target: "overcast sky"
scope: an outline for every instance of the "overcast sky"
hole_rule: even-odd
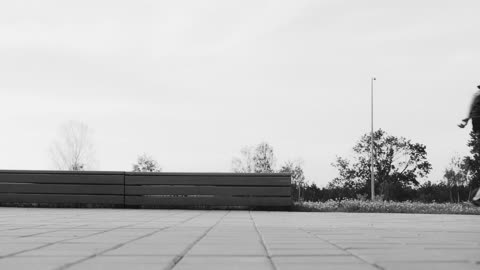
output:
[[[461,130],[455,125],[465,116],[470,99],[480,81],[480,0],[404,0],[400,1],[282,0],[201,1],[197,0],[145,1],[98,0],[66,1],[16,1],[0,1],[0,169],[53,169],[48,150],[61,124],[70,120],[82,121],[93,128],[98,170],[129,170],[139,154],[148,153],[157,159],[165,171],[231,171],[231,158],[237,155],[242,147],[266,141],[272,145],[280,163],[289,159],[302,159],[308,180],[324,185],[337,174],[331,165],[337,155],[348,156],[356,141],[370,129],[370,78],[376,75],[375,96],[375,125],[393,135],[403,136],[427,145],[428,156],[434,168],[429,180],[439,180],[452,155],[469,153],[466,144],[469,130]]]

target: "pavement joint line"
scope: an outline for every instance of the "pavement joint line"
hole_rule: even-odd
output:
[[[30,226],[24,227],[20,227],[8,229],[0,230],[1,231],[12,231],[26,229],[38,228],[39,227],[47,226],[49,224],[43,224],[41,225]]]
[[[379,265],[375,263],[371,263],[363,258],[353,253],[348,250],[344,249],[340,246],[332,242],[327,239],[320,238],[319,236],[303,228],[298,228],[301,230],[305,232],[310,235],[312,235],[317,238],[323,240],[339,249],[344,251],[348,253],[352,256],[362,261],[367,264],[371,265],[376,268],[380,270],[385,270],[385,268],[384,268]]]
[[[67,269],[73,266],[102,255],[110,251],[115,250],[121,247],[133,242],[153,235],[161,231],[163,231],[183,224],[197,217],[205,214],[205,212],[204,212],[187,219],[174,225],[167,226],[141,236],[123,243],[119,244],[116,245],[110,248],[106,249],[102,251],[86,257],[71,263],[66,264],[61,266],[57,268],[54,269],[56,270],[62,270]],[[181,212],[179,213],[175,213],[171,215],[181,214],[186,212]]]
[[[208,229],[201,235],[189,245],[184,249],[180,255],[175,256],[172,263],[165,268],[165,269],[170,270],[174,269],[178,263],[182,260],[195,245],[199,242],[223,220],[231,211],[229,210],[226,214],[221,217],[217,222]]]
[[[65,228],[57,229],[49,231],[43,232],[27,235],[18,236],[17,238],[24,238],[46,234],[54,232],[65,231],[65,230],[68,231],[68,230],[77,228],[82,227],[87,225],[80,225],[78,226],[71,227]]]
[[[251,220],[253,224],[258,237],[259,237],[260,242],[270,263],[272,268],[275,270],[279,269],[278,268],[273,260],[271,255],[266,246],[265,241],[259,230],[255,221],[251,213],[251,211],[249,211],[250,220]]]
[[[0,259],[19,255],[20,254],[28,252],[37,250],[60,243],[79,239],[86,238],[97,235],[105,233],[124,228],[136,225],[141,224],[152,221],[159,218],[155,218],[150,220],[122,226],[117,227],[97,232],[83,236],[75,237],[61,240],[45,244],[44,245],[33,248],[20,251],[5,255],[1,256],[0,255]],[[174,213],[163,217],[166,217],[184,213],[185,212],[181,212],[179,213]]]

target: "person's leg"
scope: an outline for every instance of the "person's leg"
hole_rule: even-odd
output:
[[[480,206],[480,188],[478,188],[472,192],[474,192],[474,195],[471,200],[472,204],[477,205],[475,206]]]
[[[474,201],[476,201],[480,200],[480,188],[478,188],[476,193],[474,197],[473,198]]]
[[[477,118],[472,118],[472,129],[478,139],[480,136],[480,118],[476,117]],[[472,199],[472,203],[478,206],[480,206],[480,188],[473,192],[476,192]]]

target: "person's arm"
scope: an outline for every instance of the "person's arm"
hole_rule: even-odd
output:
[[[472,99],[471,103],[469,108],[467,117],[463,119],[461,123],[457,125],[461,128],[464,128],[468,123],[469,119],[471,118],[471,114],[475,103],[477,98],[479,98],[479,93],[477,92]]]

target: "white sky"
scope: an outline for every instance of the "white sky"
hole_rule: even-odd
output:
[[[69,1],[0,1],[0,169],[52,169],[48,149],[61,124],[69,120],[80,120],[93,128],[99,170],[130,170],[138,154],[146,152],[155,157],[166,171],[230,171],[232,159],[244,146],[266,141],[272,144],[279,161],[302,158],[308,180],[324,185],[337,174],[330,165],[337,155],[348,156],[356,140],[370,128],[370,76],[376,76],[376,125],[393,135],[403,136],[425,144],[434,170],[429,179],[438,180],[453,154],[467,154],[468,130],[456,129],[456,123],[465,116],[471,96],[480,82],[480,0],[405,0],[401,1],[289,0],[200,1],[196,0],[146,1],[95,0]]]

